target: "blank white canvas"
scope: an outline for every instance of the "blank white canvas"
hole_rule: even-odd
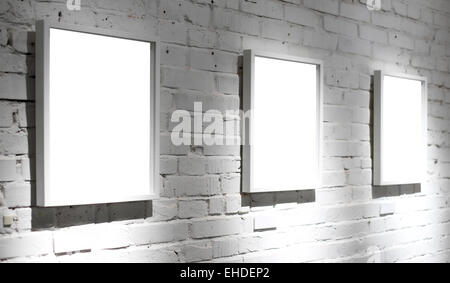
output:
[[[424,149],[422,116],[422,82],[417,80],[408,79],[385,75],[384,79],[383,96],[381,108],[383,114],[381,124],[382,133],[381,144],[382,149],[381,164],[381,175],[384,183],[393,184],[404,184],[420,182],[423,172],[425,159],[423,155]]]
[[[46,199],[48,203],[87,204],[104,202],[123,198],[149,195],[152,182],[150,173],[151,127],[151,82],[151,48],[150,43],[50,28],[50,49],[49,124],[49,179],[46,184]]]
[[[255,56],[255,72],[252,129],[253,134],[252,145],[253,186],[256,191],[274,191],[312,189],[318,182],[319,166],[318,153],[318,112],[317,65]]]

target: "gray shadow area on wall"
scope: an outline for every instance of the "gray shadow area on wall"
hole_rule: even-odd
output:
[[[372,186],[372,198],[377,199],[391,197],[398,197],[404,195],[409,195],[416,194],[421,192],[421,184],[406,184],[404,185],[380,186]],[[370,113],[370,132],[371,148],[372,170],[373,174],[374,162],[373,164],[374,158],[374,94],[375,96],[374,89],[374,76],[371,76],[370,95],[370,107],[369,105]]]
[[[49,208],[32,207],[32,229],[36,230],[56,228],[62,228],[80,225],[108,223],[118,221],[152,218],[152,201],[145,202],[135,202],[108,204],[104,204],[77,206],[73,206]]]
[[[36,143],[35,130],[35,99],[36,95],[35,84],[35,52],[31,52],[27,57],[27,66],[28,70],[27,83],[27,103],[31,105],[26,109],[27,124],[32,126],[28,128],[28,148],[30,161],[31,189],[32,231],[45,229],[62,228],[81,225],[107,223],[108,222],[130,220],[145,219],[153,216],[153,208],[152,201],[148,201],[108,204],[101,204],[78,206],[70,206],[45,208],[36,206],[36,152],[35,147]],[[28,32],[27,37],[28,50],[35,50],[35,32]]]
[[[315,190],[305,190],[303,191],[274,192],[266,193],[244,194],[242,196],[242,206],[245,207],[255,208],[258,207],[273,207],[277,205],[284,204],[301,204],[315,202]]]
[[[373,186],[372,195],[373,199],[376,199],[390,197],[397,197],[405,195],[409,195],[421,193],[421,185],[419,184],[411,184],[407,185],[403,185],[385,186]]]

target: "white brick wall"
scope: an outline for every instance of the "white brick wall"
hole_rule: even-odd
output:
[[[450,165],[450,3],[446,1],[418,1],[382,0],[382,11],[369,11],[363,1],[311,0],[199,1],[195,0],[87,1],[79,12],[67,11],[64,1],[3,0],[2,4],[10,8],[0,19],[0,261],[13,262],[266,262],[365,262],[375,255],[384,262],[450,262],[449,225]],[[35,185],[34,166],[34,21],[43,18],[119,30],[142,32],[159,36],[161,43],[161,199],[144,203],[39,209],[32,206]],[[241,159],[239,146],[174,146],[169,140],[174,125],[170,121],[170,113],[177,108],[193,112],[194,102],[203,101],[203,111],[240,109],[241,55],[246,47],[324,60],[325,88],[324,127],[325,133],[323,187],[313,192],[241,195]],[[428,182],[422,186],[372,187],[372,74],[375,69],[423,75],[429,79],[428,160]],[[13,226],[4,227],[2,217],[7,214],[14,216]]]

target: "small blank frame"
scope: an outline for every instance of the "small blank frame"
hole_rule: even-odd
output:
[[[244,123],[243,134],[244,138],[243,153],[243,192],[250,193],[309,190],[319,188],[321,181],[322,151],[322,119],[323,65],[321,61],[293,56],[246,50],[244,56],[243,109],[246,113],[246,117],[250,111],[250,119]]]
[[[376,70],[374,84],[375,95],[374,104],[374,186],[412,184],[421,184],[424,180],[426,173],[427,125],[427,79],[423,77],[401,74],[384,73]]]
[[[43,21],[38,21],[36,25],[36,147],[37,206],[47,207],[125,202],[149,200],[158,197],[159,185],[159,49],[157,41],[148,37],[108,30]]]

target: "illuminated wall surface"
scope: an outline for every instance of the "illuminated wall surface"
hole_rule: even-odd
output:
[[[450,260],[450,2],[443,0],[406,1],[382,0],[381,10],[369,9],[359,1],[315,0],[293,1],[194,1],[185,0],[135,1],[82,1],[81,10],[68,10],[65,1],[2,0],[0,4],[0,260],[8,262],[69,262],[73,261],[184,262],[212,261],[217,262],[348,262],[446,262]],[[161,42],[161,141],[160,148],[161,198],[154,201],[50,208],[35,208],[35,157],[34,22],[41,19],[158,36]],[[203,101],[203,111],[240,109],[241,54],[245,48],[317,59],[324,61],[324,150],[322,186],[314,190],[241,195],[241,155],[239,146],[173,146],[169,135],[175,125],[169,119],[175,109],[193,111],[195,101]],[[428,78],[428,137],[426,182],[421,185],[372,187],[373,74],[375,70],[418,75]],[[73,120],[55,121],[67,134],[74,134],[69,126],[80,119],[92,123],[87,132],[106,130],[110,125],[102,120],[108,103],[122,103],[124,108],[140,106],[128,101],[112,101],[104,97],[105,108],[91,109],[92,102],[102,97],[88,97],[71,110]],[[101,153],[91,149],[100,146],[86,133],[85,153],[68,142],[79,162],[98,172],[110,171],[111,164],[105,164]],[[122,117],[119,112],[115,121],[116,142],[132,137],[142,121],[139,117]],[[272,165],[281,183],[290,184],[295,178],[293,168],[287,168],[283,177],[282,164],[270,164],[259,154],[260,169],[266,175]],[[97,74],[87,65],[74,72],[67,81],[73,91],[77,91],[77,72],[112,80],[124,78],[131,73],[124,69],[124,74]],[[60,183],[85,189],[83,179],[70,180],[63,176],[76,169],[64,156],[57,156],[65,166],[58,168]],[[304,151],[299,144],[281,140],[271,143],[283,156]],[[126,170],[138,172],[144,168],[122,153],[138,150],[130,147],[112,152],[129,165]],[[285,95],[273,95],[273,104],[291,111],[295,108]],[[390,109],[389,115],[402,115],[404,108]],[[113,172],[105,184],[116,185]],[[69,48],[65,58],[70,61],[70,53],[76,51]],[[276,156],[268,156],[268,160],[282,160]],[[128,186],[141,180],[129,180]],[[282,133],[282,137],[299,133]],[[414,121],[405,121],[404,128]]]

